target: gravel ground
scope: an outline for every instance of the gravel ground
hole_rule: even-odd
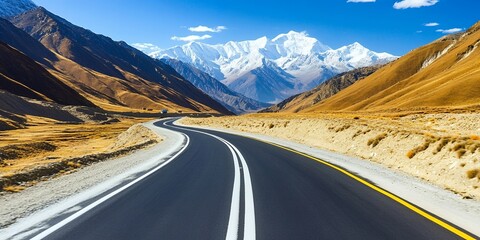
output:
[[[458,195],[422,180],[388,168],[377,163],[324,150],[282,139],[260,134],[242,132],[229,129],[222,129],[196,126],[192,126],[200,129],[204,129],[220,131],[253,138],[282,145],[295,150],[306,153],[339,166],[368,180],[398,196],[474,234],[480,237],[480,201],[472,199],[463,199],[462,196]],[[178,126],[182,124],[177,122]]]
[[[76,206],[117,186],[130,180],[140,173],[144,172],[157,166],[182,147],[184,140],[183,135],[153,126],[154,121],[143,124],[165,140],[149,148],[137,151],[130,155],[98,163],[80,169],[76,172],[47,181],[41,182],[18,193],[3,193],[0,197],[0,239],[5,239],[15,234],[39,224],[45,219],[47,215],[54,216],[62,214],[70,210],[73,211],[72,207]]]

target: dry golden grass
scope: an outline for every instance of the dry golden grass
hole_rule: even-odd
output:
[[[322,102],[304,110],[304,112],[337,111],[384,111],[395,112],[421,108],[427,111],[433,111],[437,108],[452,108],[475,109],[477,112],[480,101],[480,48],[476,48],[466,59],[458,58],[473,45],[478,44],[480,37],[480,31],[474,28],[457,40],[451,37],[445,37],[432,43],[414,50],[403,57],[385,66],[373,74],[354,84]],[[422,64],[438,55],[450,46],[452,46],[448,52],[422,70]]]
[[[377,146],[380,142],[381,141],[388,136],[386,133],[382,133],[378,135],[374,138],[368,140],[367,144],[368,146],[372,146],[372,148]]]
[[[469,139],[474,140],[480,140],[480,136],[476,135],[473,135],[469,137],[471,138]]]
[[[7,152],[16,157],[12,159],[5,159],[0,166],[0,176],[5,176],[39,166],[54,162],[58,162],[65,159],[108,151],[117,140],[117,136],[133,125],[140,122],[145,122],[147,119],[134,119],[128,118],[116,123],[105,125],[93,123],[79,124],[67,124],[39,123],[34,120],[29,124],[33,125],[25,129],[20,129],[0,132],[0,149],[11,149]],[[73,168],[81,167],[75,163],[71,163]],[[18,146],[14,148],[10,148],[11,145]],[[50,147],[45,150],[44,145]]]
[[[11,186],[7,186],[3,187],[3,190],[9,192],[19,192],[25,189],[27,187],[17,185],[13,185]]]
[[[472,179],[476,177],[480,179],[480,170],[478,169],[472,169],[470,170],[469,170],[466,172],[467,178]]]
[[[429,148],[431,142],[427,140],[421,145],[407,152],[407,157],[411,159],[412,158],[419,153],[424,151]]]

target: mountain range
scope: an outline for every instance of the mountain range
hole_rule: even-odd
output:
[[[329,79],[313,89],[290,97],[281,102],[263,110],[260,112],[290,112],[295,113],[312,106],[334,95],[358,81],[372,74],[383,66],[381,65],[375,65],[373,66],[363,67],[339,74]]]
[[[0,42],[5,43],[4,50],[19,56],[14,60],[19,60],[22,55],[33,60],[23,62],[30,64],[8,65],[7,69],[2,69],[2,74],[6,75],[8,71],[16,73],[15,79],[10,78],[10,87],[12,82],[23,83],[27,89],[33,90],[27,94],[24,90],[22,95],[27,97],[42,96],[44,100],[67,104],[71,103],[57,101],[47,95],[48,86],[47,79],[51,83],[55,82],[71,89],[79,96],[87,100],[83,105],[95,106],[110,111],[140,111],[148,109],[156,110],[167,109],[172,111],[195,112],[206,112],[232,114],[227,109],[185,79],[167,64],[153,59],[123,42],[117,42],[105,36],[93,33],[89,30],[76,26],[41,7],[37,7],[15,16],[9,17],[10,22],[6,20],[0,19]],[[29,74],[47,77],[35,79],[24,84]],[[20,70],[22,66],[29,66],[31,71]],[[38,86],[46,86],[42,91],[38,91]],[[61,88],[53,88],[50,92],[56,89],[57,93],[61,92]],[[12,7],[17,1],[8,0]],[[3,85],[8,83],[5,78],[1,80]],[[31,1],[18,1],[21,5]],[[12,88],[8,89],[3,89],[12,92]]]
[[[293,95],[313,88],[324,81],[337,74],[361,67],[386,63],[396,59],[397,57],[387,53],[378,53],[370,50],[356,43],[336,49],[332,49],[303,32],[291,31],[285,34],[281,34],[271,40],[265,37],[250,41],[230,42],[223,44],[213,45],[197,42],[193,42],[180,46],[153,52],[145,52],[157,59],[175,59],[191,65],[219,80],[234,91],[261,102],[275,103]]]
[[[181,62],[182,61],[171,59],[162,59],[163,62],[169,65],[177,71],[181,75],[197,87],[222,104],[229,110],[237,114],[255,112],[259,110],[270,106],[270,104],[262,103],[244,96],[230,89],[219,81],[208,74],[196,68],[189,64]]]

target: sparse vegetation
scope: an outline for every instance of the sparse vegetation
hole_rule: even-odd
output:
[[[466,150],[464,149],[460,149],[456,151],[457,157],[457,158],[461,158],[466,152]]]
[[[480,179],[480,170],[478,169],[470,169],[472,170],[468,170],[466,173],[468,179],[472,179],[476,177]]]
[[[368,140],[367,145],[369,146],[376,147],[380,142],[381,141],[387,137],[388,135],[386,133],[382,133],[378,135],[374,138]]]
[[[346,125],[344,125],[336,129],[335,128],[335,132],[337,132],[337,133],[348,129],[352,126],[348,124]]]
[[[407,157],[411,159],[412,158],[419,153],[424,151],[429,148],[430,144],[435,142],[436,141],[435,138],[428,137],[424,140],[426,141],[421,145],[407,152]]]
[[[413,150],[409,150],[406,155],[409,159],[413,158],[417,153],[416,149],[411,149]]]
[[[475,143],[477,144],[473,144],[468,147],[468,149],[472,154],[475,153],[476,150],[479,149],[480,149],[480,143]]]
[[[453,146],[451,150],[456,152],[457,153],[457,157],[460,158],[467,153],[467,151],[473,154],[480,148],[480,143],[477,141],[471,140],[468,138],[459,138],[461,139],[460,142],[459,142]]]
[[[10,192],[19,192],[25,189],[27,187],[15,185],[9,185],[11,186],[7,186],[3,187],[3,191]]]
[[[35,142],[37,143],[17,144],[10,145],[3,147],[0,148],[0,159],[9,160],[11,160],[30,156],[38,154],[42,152],[49,152],[54,151],[58,148],[56,146],[50,143],[46,142]]]
[[[433,152],[433,154],[437,154],[438,152],[442,151],[443,148],[451,141],[450,138],[446,137],[442,138],[439,142],[439,143]]]
[[[80,168],[82,165],[80,163],[71,161],[68,161],[67,164],[67,166],[74,169],[75,168]]]
[[[276,126],[272,123],[270,123],[268,127],[270,129],[274,128]]]

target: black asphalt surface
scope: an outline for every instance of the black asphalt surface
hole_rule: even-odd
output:
[[[253,191],[257,239],[279,240],[342,239],[462,239],[449,231],[412,211],[400,204],[336,170],[305,157],[269,144],[243,137],[214,131],[201,130],[225,139],[237,147],[244,156],[250,171]],[[230,211],[234,174],[233,156],[225,144],[214,138],[203,134],[170,127],[170,129],[184,133],[190,137],[190,145],[178,158],[148,177],[91,210],[50,235],[45,239],[174,239],[178,240],[199,239],[211,240],[225,239]],[[163,120],[155,124],[163,127]]]

